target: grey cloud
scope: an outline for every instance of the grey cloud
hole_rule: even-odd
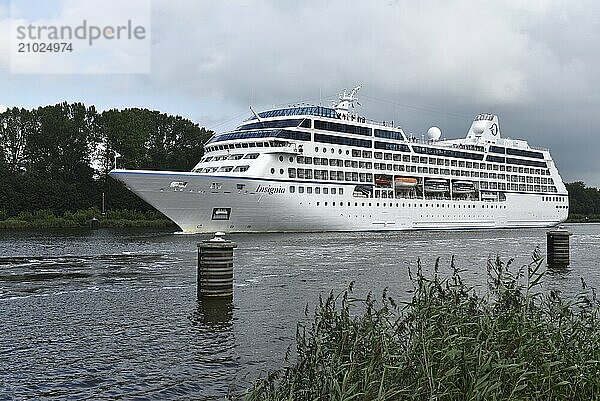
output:
[[[600,136],[595,132],[600,123],[600,52],[600,5],[592,1],[573,2],[470,1],[465,0],[379,1],[332,0],[324,1],[180,1],[154,0],[152,19],[152,75],[146,76],[106,77],[104,90],[176,98],[200,105],[212,102],[221,106],[221,110],[198,110],[200,125],[224,121],[224,114],[236,115],[244,112],[251,102],[257,109],[306,98],[318,103],[319,93],[328,97],[363,82],[361,113],[378,120],[393,120],[417,135],[432,125],[439,125],[447,137],[464,136],[473,115],[485,111],[498,113],[505,135],[527,139],[533,145],[549,147],[566,180],[585,178],[589,184],[600,185],[600,167],[596,155],[600,149]]]

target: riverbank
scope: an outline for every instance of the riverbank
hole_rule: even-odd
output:
[[[412,301],[398,305],[385,291],[378,301],[370,295],[363,299],[353,298],[352,287],[337,296],[332,292],[327,299],[320,299],[312,323],[298,325],[296,337],[296,357],[283,368],[258,381],[246,396],[248,401],[292,399],[301,394],[302,399],[352,399],[363,400],[428,399],[445,400],[468,399],[538,399],[551,400],[574,399],[594,399],[600,391],[600,350],[594,346],[600,339],[599,304],[594,290],[587,288],[582,279],[582,290],[573,301],[564,300],[558,291],[542,292],[537,285],[543,281],[543,258],[536,254],[532,263],[519,269],[513,268],[499,259],[487,261],[489,294],[481,295],[465,284],[452,260],[450,278],[440,279],[438,261],[432,273],[424,276],[420,265],[410,276],[414,285]]]
[[[566,222],[567,223],[596,223],[600,222],[600,215],[590,215],[572,214],[574,215],[570,215]]]
[[[108,211],[103,215],[98,208],[92,208],[73,212],[66,212],[62,215],[55,215],[52,211],[21,212],[17,216],[9,217],[0,213],[0,230],[46,229],[92,228],[92,219],[97,219],[97,228],[170,228],[177,229],[177,226],[163,215],[154,211],[143,212],[127,210]]]

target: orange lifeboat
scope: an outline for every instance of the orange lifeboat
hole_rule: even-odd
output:
[[[378,185],[383,186],[387,186],[391,183],[390,180],[383,178],[375,178],[375,183]]]
[[[397,177],[394,179],[395,185],[395,187],[415,187],[417,184],[417,180],[416,178],[408,177]]]

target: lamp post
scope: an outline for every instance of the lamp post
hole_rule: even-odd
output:
[[[114,169],[117,169],[117,159],[122,156],[117,152],[115,150],[114,155]]]

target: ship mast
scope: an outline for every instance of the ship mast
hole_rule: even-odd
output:
[[[338,115],[343,116],[348,116],[350,107],[354,108],[354,102],[360,105],[356,96],[356,94],[361,87],[361,85],[358,85],[348,94],[346,90],[344,89],[343,93],[339,95],[339,102],[334,107],[334,108]]]

